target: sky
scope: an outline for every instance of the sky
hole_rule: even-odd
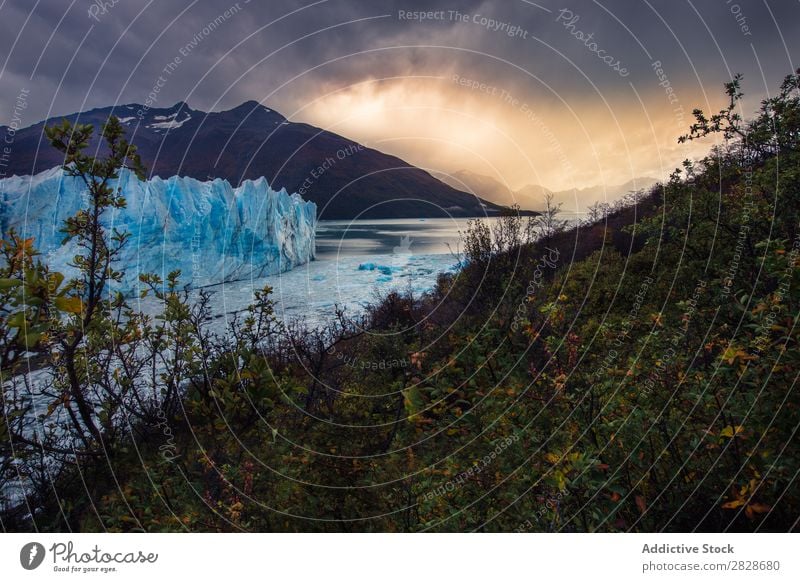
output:
[[[114,104],[143,103],[153,94],[155,108],[185,101],[194,109],[217,112],[254,99],[295,121],[317,125],[436,172],[471,171],[492,176],[514,189],[534,183],[556,190],[622,183],[637,177],[665,178],[684,159],[701,157],[715,140],[678,145],[677,139],[691,124],[693,108],[717,111],[724,103],[722,85],[738,72],[744,75],[744,114],[751,113],[788,73],[800,66],[800,0],[539,0],[448,1],[322,0],[312,2],[281,0],[4,0],[0,4],[0,123],[26,126],[52,116]]]

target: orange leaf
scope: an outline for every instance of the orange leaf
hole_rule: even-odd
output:
[[[752,510],[753,513],[765,513],[773,509],[769,505],[761,503],[754,503],[749,505],[748,506],[748,510]]]

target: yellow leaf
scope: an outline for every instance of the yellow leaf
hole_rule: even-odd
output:
[[[58,272],[51,272],[48,277],[48,284],[50,292],[53,293],[58,290],[64,280],[64,275]]]
[[[82,311],[82,303],[80,297],[74,297],[59,296],[54,299],[54,303],[57,309],[64,312],[76,314],[80,314]]]
[[[724,509],[735,509],[743,505],[744,505],[744,500],[740,499],[739,499],[729,502],[726,503],[721,506]]]
[[[728,347],[722,355],[722,359],[726,361],[729,364],[733,364],[736,358],[737,350],[733,347]]]
[[[735,426],[737,427],[728,426],[723,429],[720,433],[721,437],[733,438],[735,436],[741,433],[745,429],[740,425]]]
[[[555,471],[554,475],[559,491],[564,491],[566,488],[566,477],[562,471]]]

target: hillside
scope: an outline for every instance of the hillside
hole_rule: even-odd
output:
[[[800,170],[800,69],[746,122],[739,117],[739,76],[726,86],[731,105],[709,118],[699,109],[683,142],[721,132],[729,143],[675,171],[665,185],[574,229],[535,230],[542,225],[513,214],[498,221],[473,221],[465,234],[462,269],[439,277],[435,288],[425,295],[395,292],[379,298],[362,319],[339,317],[324,329],[276,325],[267,287],[227,335],[207,334],[203,310],[171,280],[167,289],[152,285],[165,310],[158,320],[117,317],[110,299],[89,326],[82,364],[122,359],[125,367],[85,366],[85,385],[104,389],[102,407],[84,407],[84,419],[67,420],[43,441],[19,441],[11,462],[0,466],[9,481],[24,475],[30,482],[25,502],[3,516],[5,529],[46,531],[527,532],[796,532],[800,523],[800,402],[796,387],[800,362]],[[9,266],[0,275],[2,295],[28,348],[50,358],[49,342],[84,329],[80,303],[60,293],[52,307],[73,314],[67,327],[38,328],[40,311],[18,311],[23,277],[40,307],[61,282],[29,261],[26,268]],[[131,386],[152,390],[149,369],[167,357],[161,401],[131,399]],[[54,374],[52,410],[73,410],[62,374]],[[25,400],[0,420],[0,431],[16,434],[25,417]],[[29,242],[16,240],[4,245],[8,257],[30,256]],[[38,471],[48,454],[72,462]]]

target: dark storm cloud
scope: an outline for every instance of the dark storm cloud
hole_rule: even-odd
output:
[[[319,87],[352,83],[368,78],[409,74],[432,74],[444,67],[496,83],[537,91],[536,83],[501,58],[532,73],[564,95],[589,91],[625,91],[628,81],[643,87],[654,79],[649,64],[660,59],[674,83],[717,83],[733,72],[743,72],[757,84],[761,78],[760,64],[769,82],[791,70],[800,18],[797,3],[766,3],[753,0],[690,2],[668,0],[644,2],[540,1],[537,6],[523,0],[481,1],[329,1],[325,2],[200,0],[194,2],[78,0],[72,3],[13,0],[4,4],[0,21],[2,52],[8,59],[0,83],[5,103],[11,102],[22,85],[32,89],[30,116],[38,119],[46,114],[55,95],[54,113],[115,102],[143,101],[162,69],[193,42],[197,43],[170,78],[161,96],[164,105],[187,98],[194,107],[226,107],[246,99],[264,97],[297,75],[302,76],[273,96],[284,107],[312,98]],[[621,79],[574,35],[576,29],[593,37],[591,41],[626,67],[630,76]],[[523,29],[527,38],[512,37],[470,19],[482,16]],[[442,12],[445,18],[423,22],[397,17],[400,12]],[[454,49],[408,48],[382,51],[387,47],[445,45]],[[237,13],[221,22],[218,17],[238,5]],[[468,23],[452,19],[453,10],[468,16]],[[207,36],[201,32],[216,19],[217,27]],[[323,62],[362,52],[321,68]],[[571,27],[567,15],[578,16]],[[7,120],[8,106],[0,114]]]
[[[21,126],[46,117],[116,103],[144,102],[158,84],[157,108],[185,100],[196,109],[221,110],[255,98],[293,118],[327,126],[369,109],[372,101],[392,107],[408,97],[423,103],[440,98],[441,108],[475,99],[476,92],[451,82],[454,75],[501,89],[548,114],[548,124],[559,134],[572,130],[570,150],[577,151],[576,140],[593,140],[591,146],[610,153],[637,146],[641,156],[655,156],[658,148],[667,148],[667,165],[683,154],[674,150],[676,126],[688,123],[692,106],[719,106],[721,84],[737,72],[744,73],[749,109],[800,62],[797,44],[800,3],[756,0],[540,0],[321,0],[316,2],[240,0],[93,0],[55,1],[7,0],[0,9],[0,53],[6,66],[0,72],[0,124],[12,120],[20,91],[27,91]],[[479,114],[512,128],[519,125],[506,103],[486,95]],[[438,79],[426,84],[392,81],[372,83],[368,91],[354,91],[351,85],[390,77],[431,76]],[[413,121],[398,115],[396,126],[380,125],[387,138],[413,132]],[[342,127],[356,140],[377,139],[374,123]],[[316,104],[332,91],[350,92],[352,99],[321,107]],[[428,154],[413,158],[418,143],[405,149],[391,143],[385,147],[418,163]],[[433,129],[453,140],[469,137],[463,129],[445,125]],[[515,138],[523,149],[534,149],[542,143],[526,142],[525,129]],[[624,117],[646,110],[647,114],[625,125]],[[653,124],[658,147],[646,140]],[[414,13],[422,11],[433,15],[421,21]],[[381,89],[396,90],[405,83],[390,99]],[[682,106],[684,119],[670,111]],[[437,119],[421,119],[429,128]],[[643,167],[657,166],[651,158]]]

